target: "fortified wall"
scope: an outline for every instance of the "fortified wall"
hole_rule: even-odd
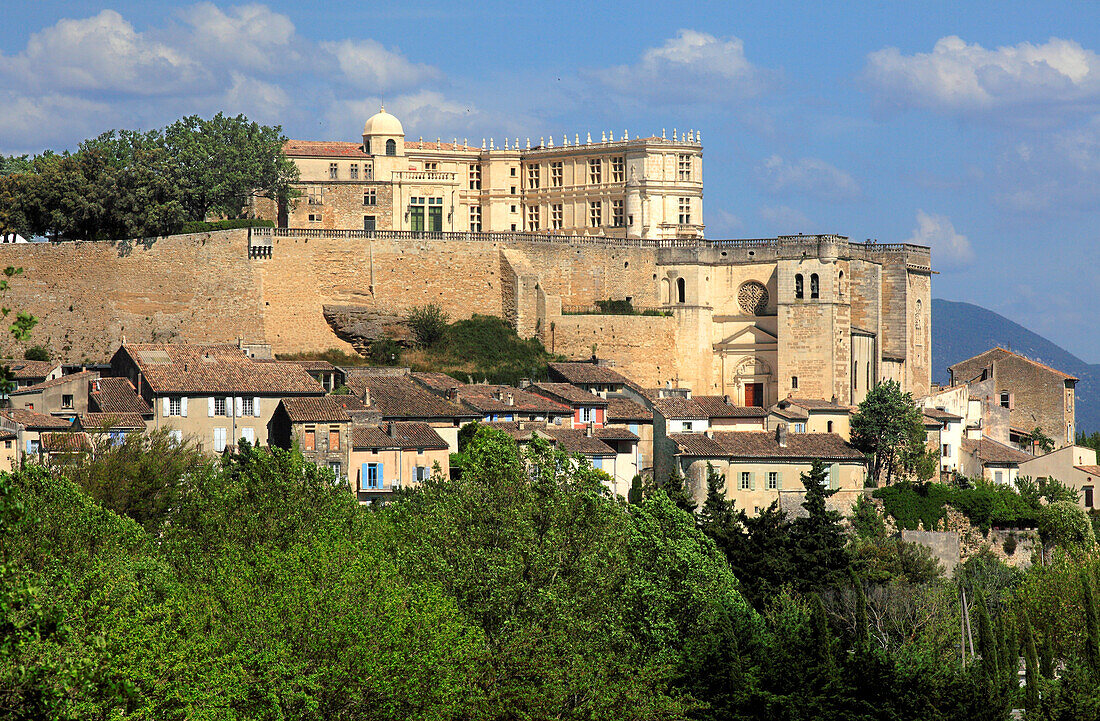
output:
[[[121,341],[268,342],[276,352],[350,350],[325,320],[325,308],[336,306],[399,316],[415,305],[437,303],[455,320],[476,313],[498,315],[512,322],[523,337],[538,336],[553,353],[586,358],[593,350],[642,384],[682,383],[700,392],[730,394],[739,402],[773,402],[789,393],[852,400],[859,376],[896,377],[915,392],[926,392],[929,380],[930,259],[926,247],[853,244],[838,236],[803,236],[733,241],[620,239],[515,233],[437,233],[296,229],[243,229],[132,241],[0,245],[0,264],[23,267],[4,304],[40,318],[30,343],[47,345],[57,357],[72,362],[107,359]],[[600,315],[594,305],[605,299],[630,300],[638,315]],[[854,328],[868,340],[863,346],[852,343]],[[19,353],[6,338],[4,351]]]

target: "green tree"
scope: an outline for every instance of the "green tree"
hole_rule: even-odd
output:
[[[24,359],[31,361],[44,361],[48,362],[50,359],[50,353],[49,349],[43,346],[38,345],[28,348],[24,353]]]
[[[829,488],[829,469],[821,460],[814,460],[809,471],[801,475],[801,481],[805,489],[805,498],[802,505],[807,512],[805,516],[794,519],[791,524],[791,541],[798,586],[807,590],[819,590],[840,585],[847,576],[850,560],[847,550],[847,541],[842,525],[843,518],[839,512],[828,508],[827,499],[836,494],[838,490]]]
[[[1096,677],[1100,680],[1100,614],[1097,607],[1096,591],[1090,571],[1086,569],[1082,571],[1081,583],[1083,590],[1085,631],[1085,651],[1084,656],[1087,666]]]
[[[1053,451],[1055,447],[1054,441],[1043,431],[1041,427],[1037,426],[1026,436],[1025,441],[1033,445],[1044,453],[1049,453]]]
[[[904,392],[896,381],[890,380],[880,384],[870,391],[851,418],[851,433],[852,443],[871,458],[871,478],[875,485],[889,485],[896,475],[908,473],[918,463],[923,452],[926,437],[920,412],[916,407],[911,394]]]
[[[418,346],[428,348],[435,346],[445,336],[448,326],[448,316],[438,304],[431,303],[424,306],[415,306],[407,314],[406,319]]]
[[[1039,710],[1040,694],[1040,666],[1039,657],[1031,625],[1026,615],[1023,616],[1022,631],[1025,665],[1025,708],[1030,718],[1033,714],[1037,714]]]
[[[1072,501],[1065,500],[1052,503],[1039,511],[1039,533],[1044,543],[1071,548],[1090,548],[1095,545],[1095,538],[1090,520],[1086,512]]]
[[[697,507],[694,497],[687,485],[687,481],[683,475],[675,468],[669,475],[666,481],[661,487],[664,492],[673,502],[676,506],[689,513],[694,513]]]

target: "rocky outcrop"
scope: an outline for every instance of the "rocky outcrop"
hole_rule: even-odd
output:
[[[385,338],[393,339],[403,346],[410,347],[413,341],[412,334],[404,317],[397,315],[383,312],[373,307],[345,305],[323,305],[323,316],[336,335],[362,353],[373,341]]]

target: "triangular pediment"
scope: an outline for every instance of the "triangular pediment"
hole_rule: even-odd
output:
[[[739,330],[715,345],[720,348],[730,348],[735,347],[739,348],[754,349],[763,346],[776,346],[779,340],[776,336],[757,326],[748,326]]]

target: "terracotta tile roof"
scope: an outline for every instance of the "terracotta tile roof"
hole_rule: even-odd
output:
[[[961,447],[963,452],[976,457],[981,462],[986,463],[1014,465],[1030,460],[1035,457],[1029,454],[996,441],[984,437],[980,440],[965,438],[961,441]]]
[[[686,420],[704,420],[709,419],[708,413],[693,399],[678,397],[667,397],[665,398],[657,398],[653,403],[655,410],[667,419]]]
[[[99,379],[93,382],[89,394],[90,407],[105,413],[132,413],[147,414],[151,413],[152,409],[146,400],[137,394],[129,379],[118,377],[108,377]]]
[[[797,398],[789,398],[779,402],[781,404],[785,402],[798,406],[808,411],[815,411],[817,410],[839,412],[851,412],[851,407],[828,400],[819,399]]]
[[[330,372],[335,370],[335,366],[329,362],[324,360],[313,360],[315,359],[299,360],[269,359],[254,359],[258,362],[265,363],[287,363],[297,365],[308,371],[326,371]]]
[[[288,140],[283,147],[283,153],[289,157],[334,157],[351,158],[365,160],[371,158],[363,150],[362,143],[343,141],[324,141]]]
[[[84,451],[90,448],[86,434],[79,432],[48,432],[40,434],[40,449],[44,452],[50,453],[67,452],[71,453]]]
[[[61,363],[50,361],[40,361],[19,360],[8,362],[8,367],[16,380],[24,380],[32,378],[43,378],[59,367]]]
[[[351,418],[342,404],[337,401],[334,396],[323,396],[321,397],[290,397],[281,399],[280,403],[286,412],[291,422],[350,422]]]
[[[508,386],[473,384],[460,386],[457,390],[457,398],[463,404],[481,413],[507,412],[539,413],[556,416],[570,416],[574,413],[571,407],[537,394]],[[513,403],[507,403],[510,396]]]
[[[963,417],[949,413],[943,410],[934,408],[924,408],[922,410],[924,416],[939,421],[961,421]]]
[[[347,377],[347,385],[362,398],[365,391],[369,390],[370,402],[365,409],[378,412],[385,418],[476,418],[478,414],[433,393],[412,380],[407,376],[390,376],[359,374]]]
[[[409,449],[422,448],[436,450],[446,450],[449,446],[429,424],[421,422],[392,422],[394,434],[389,433],[390,423],[379,426],[357,426],[352,429],[352,448]]]
[[[547,426],[546,422],[541,421],[496,421],[492,422],[479,422],[483,425],[504,432],[517,441],[529,441],[536,432],[541,432],[542,437],[549,437],[545,432]]]
[[[268,396],[311,395],[324,395],[324,389],[300,366],[290,363],[270,363],[258,362],[244,355],[236,345],[162,344],[126,344],[119,352],[127,354],[137,364],[150,388],[157,395],[175,394],[206,395],[214,394]]]
[[[115,429],[126,430],[145,429],[146,425],[142,414],[136,413],[89,412],[81,415],[79,419],[81,427],[86,430],[97,430],[101,431]]]
[[[597,456],[609,456],[616,455],[615,450],[595,436],[589,437],[583,429],[567,429],[550,426],[545,429],[545,435],[549,436],[557,447],[570,454],[576,453],[584,455]]]
[[[608,401],[594,394],[567,383],[557,383],[546,382],[534,384],[530,387],[532,393],[538,394],[556,401],[574,406],[586,406],[607,407]]]
[[[98,372],[88,371],[84,371],[79,373],[64,375],[54,379],[48,380],[12,391],[10,395],[17,395],[35,393],[46,389],[63,385],[73,381],[86,383],[91,380],[98,377]]]
[[[609,398],[607,412],[607,422],[652,421],[653,415],[651,411],[636,403],[627,399]]]
[[[0,440],[11,440],[17,437],[15,433],[11,431],[3,429],[0,429]]]
[[[1017,358],[1037,367],[1052,373],[1064,379],[1076,381],[1079,379],[1049,366],[1033,360],[1013,351],[1000,347],[999,346],[948,367],[952,370],[957,367],[984,356],[990,355],[994,361],[1009,356]]]
[[[18,409],[10,408],[0,410],[0,416],[31,430],[71,428],[72,423],[66,419],[37,413],[26,409]]]
[[[708,456],[739,458],[778,458],[808,460],[819,459],[825,461],[863,461],[865,455],[834,433],[788,433],[786,446],[780,446],[774,432],[714,432],[709,438],[707,434],[686,433],[670,434],[669,438],[677,445],[677,455]]]
[[[438,394],[442,395],[451,389],[463,387],[467,385],[444,373],[434,372],[413,372],[409,376],[415,381]]]
[[[778,404],[770,409],[770,413],[790,421],[803,421],[808,420],[809,416],[808,412],[799,406],[789,405],[782,407]]]
[[[548,364],[551,378],[555,380],[560,379],[572,384],[626,384],[629,380],[617,372],[608,367],[589,362],[553,362]]]
[[[626,429],[615,427],[605,427],[593,429],[593,436],[602,440],[623,440],[636,441],[640,440],[638,435]]]
[[[1096,475],[1100,476],[1100,465],[1085,465],[1083,466],[1075,466],[1075,468],[1089,474]]]
[[[709,418],[762,418],[767,416],[767,410],[761,407],[741,406],[726,402],[726,396],[708,395],[693,395],[691,399],[706,413]]]
[[[368,409],[361,399],[354,395],[350,394],[336,394],[327,396],[346,411],[350,412],[355,411],[363,411]]]

